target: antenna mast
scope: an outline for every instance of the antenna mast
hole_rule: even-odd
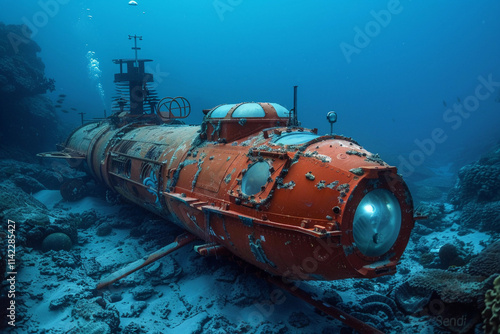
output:
[[[138,36],[134,34],[135,35],[128,35],[129,40],[132,40],[130,39],[134,38],[134,47],[131,48],[135,51],[135,65],[137,68],[138,64],[138,50],[142,49],[139,47],[137,47],[137,39],[142,40],[142,36]]]

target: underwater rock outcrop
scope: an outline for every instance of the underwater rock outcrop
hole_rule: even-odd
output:
[[[500,232],[500,218],[498,215],[500,208],[500,145],[498,145],[476,162],[461,168],[458,174],[458,179],[456,184],[449,194],[449,199],[452,204],[462,210],[462,221],[461,225],[487,232]]]
[[[41,250],[60,249],[52,247],[45,248],[43,242],[48,236],[54,233],[63,233],[70,239],[69,244],[74,244],[78,243],[77,229],[87,227],[97,222],[98,218],[95,212],[90,211],[79,214],[71,214],[55,219],[50,217],[50,211],[45,205],[30,194],[47,189],[57,189],[62,181],[68,177],[66,170],[49,169],[37,164],[32,164],[11,160],[0,160],[0,217],[3,221],[12,220],[17,223],[16,236],[16,246],[25,246]],[[69,249],[65,245],[62,249]],[[64,245],[68,244],[67,239]]]
[[[481,165],[481,161],[464,167],[459,171],[459,184],[458,195],[454,202],[458,204],[465,204],[470,201],[483,202],[490,202],[500,199],[500,193],[498,189],[500,186],[500,165]]]
[[[440,248],[439,253],[439,258],[442,265],[444,269],[445,269],[451,266],[462,266],[465,264],[465,260],[463,258],[460,253],[460,251],[455,245],[448,243],[447,243]]]
[[[494,274],[500,273],[500,241],[496,241],[480,253],[474,258],[470,262],[468,268],[468,272],[473,275],[480,275],[484,277],[488,277]]]
[[[426,202],[421,202],[415,209],[420,215],[428,217],[426,219],[418,221],[418,223],[426,227],[431,229],[432,231],[439,230],[443,230],[447,227],[443,222],[443,218],[445,215],[445,211],[444,204],[440,203]]]
[[[18,187],[27,193],[35,193],[40,190],[46,189],[55,190],[59,190],[61,185],[65,178],[75,175],[73,170],[64,167],[59,163],[53,163],[50,168],[34,163],[30,163],[14,160],[7,159],[0,162],[0,182],[4,180],[10,180]]]
[[[37,54],[41,50],[37,43],[30,39],[25,37],[28,31],[28,27],[21,25],[6,25],[0,22],[0,111],[0,141],[3,152],[2,157],[16,146],[28,152],[33,153],[46,149],[53,149],[53,145],[59,140],[58,133],[59,122],[51,101],[41,94],[55,90],[55,83],[53,79],[46,78],[44,73],[45,67],[41,59]]]
[[[88,299],[81,299],[77,300],[73,309],[72,310],[72,315],[77,321],[78,325],[69,332],[72,333],[114,333],[118,331],[120,326],[120,314],[114,305],[106,302],[103,298],[98,297],[87,300]]]
[[[486,203],[470,202],[463,206],[462,211],[462,222],[463,226],[470,228],[477,229],[487,232],[493,232],[500,233],[500,215],[497,214],[500,212],[500,201],[495,201]]]
[[[458,174],[458,180],[454,188],[450,191],[449,198],[454,205],[463,206],[471,202],[492,202],[500,200],[500,145],[498,145],[489,152],[484,155],[476,162],[465,166],[461,168]]]
[[[44,74],[45,65],[37,54],[41,49],[38,44],[31,39],[24,36],[30,31],[25,25],[6,25],[0,22],[0,97],[4,98],[11,96],[30,96],[38,94],[42,94],[49,90],[53,91],[55,89],[54,80],[46,78]]]
[[[64,250],[68,251],[71,249],[72,245],[71,239],[65,234],[60,232],[56,232],[58,233],[53,233],[49,235],[43,240],[42,245],[42,249],[45,251],[56,250],[54,251]]]

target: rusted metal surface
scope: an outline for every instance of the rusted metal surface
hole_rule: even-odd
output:
[[[210,111],[201,126],[169,125],[157,125],[146,122],[117,127],[107,121],[83,126],[69,138],[64,149],[74,151],[86,157],[87,166],[93,175],[127,199],[168,219],[208,242],[218,244],[239,257],[272,274],[303,280],[329,280],[353,277],[375,277],[393,273],[409,239],[410,232],[414,224],[412,199],[406,186],[395,169],[348,138],[336,136],[316,136],[313,131],[299,127],[291,128],[280,126],[269,128],[270,124],[286,124],[288,117],[279,117],[272,104],[261,103],[266,116],[250,118],[232,116],[242,104],[232,106],[224,117],[212,118]],[[401,227],[394,244],[382,254],[367,257],[355,244],[353,223],[355,212],[365,195],[376,189],[384,189],[394,195],[401,209]],[[293,144],[280,143],[279,138],[293,138],[306,135],[306,140]],[[375,232],[373,238],[380,238]]]

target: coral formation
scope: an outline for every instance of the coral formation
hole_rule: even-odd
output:
[[[453,199],[455,203],[453,204],[464,204],[469,201],[488,201],[488,202],[500,200],[500,193],[499,189],[500,185],[500,146],[497,146],[485,155],[476,163],[463,167],[459,172],[459,181],[455,188],[457,191]]]
[[[481,276],[475,276],[465,273],[454,272],[437,269],[429,269],[418,273],[396,288],[394,292],[397,303],[405,312],[415,315],[425,316],[429,315],[441,325],[454,332],[467,333],[473,329],[480,320],[480,307],[482,298],[487,285],[487,280]],[[451,320],[444,323],[443,319]]]
[[[484,277],[488,277],[492,275],[500,272],[500,241],[496,241],[480,253],[473,259],[470,262],[468,266],[468,272],[473,275],[480,275]]]
[[[488,290],[485,295],[485,308],[482,313],[484,321],[484,325],[485,333],[487,334],[500,333],[500,275],[494,281],[494,285],[492,289]]]
[[[500,232],[500,218],[498,215],[500,208],[500,146],[498,145],[482,157],[479,161],[461,168],[458,174],[458,180],[455,186],[450,192],[448,197],[451,203],[462,209],[462,221],[461,225],[487,232]]]
[[[498,190],[500,186],[500,166],[497,166],[474,164],[462,168],[459,173],[461,192],[459,200],[461,204],[472,200],[479,201],[491,201],[500,200],[500,193]]]
[[[403,327],[401,320],[403,320],[404,316],[399,310],[394,300],[386,296],[379,294],[372,294],[362,299],[356,304],[339,302],[335,306],[362,321],[376,328],[384,330],[385,333],[395,329],[402,329]]]
[[[43,240],[42,247],[42,249],[46,252],[50,250],[56,250],[54,251],[64,250],[68,251],[71,249],[72,245],[71,239],[65,234],[63,233],[53,233],[49,235]]]
[[[423,202],[415,208],[415,212],[418,212],[420,215],[428,217],[426,219],[418,221],[420,222],[418,223],[433,230],[442,230],[446,227],[443,223],[443,218],[445,214],[444,205],[441,203]]]
[[[432,291],[428,289],[415,289],[409,282],[405,282],[401,284],[395,289],[394,296],[398,306],[405,312],[408,314],[413,314],[421,310],[424,306],[428,304],[432,295]]]
[[[409,285],[416,289],[421,289],[435,292],[444,303],[469,303],[474,301],[480,295],[483,288],[483,283],[484,277],[480,276],[476,276],[464,273],[454,272],[436,269],[428,269],[417,274],[408,280]]]
[[[459,251],[457,247],[452,244],[448,243],[444,245],[439,249],[439,257],[443,268],[446,269],[451,266],[462,266],[465,264],[465,260],[459,255]]]
[[[495,202],[484,203],[470,202],[465,205],[462,210],[462,224],[467,227],[476,229],[487,232],[488,231],[500,233],[500,217],[497,212],[500,212],[500,201],[493,201]]]

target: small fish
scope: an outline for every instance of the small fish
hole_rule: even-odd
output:
[[[461,101],[459,97],[457,97],[457,100],[460,104],[461,102]]]
[[[66,110],[60,110],[64,113],[68,113],[68,111]]]
[[[447,107],[447,103],[443,100],[443,103],[444,107]]]
[[[77,109],[72,107],[73,108],[69,108],[72,109],[70,110],[77,111]]]
[[[62,106],[58,104],[59,105],[55,105],[55,108],[60,108]]]
[[[59,97],[64,97],[62,98],[66,97],[66,94],[59,94]]]
[[[61,99],[60,99],[56,101],[58,104],[62,104],[64,101]]]

